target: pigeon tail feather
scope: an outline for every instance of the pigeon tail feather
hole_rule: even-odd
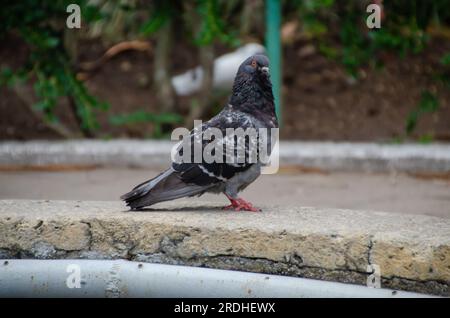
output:
[[[121,197],[131,209],[136,210],[161,202],[189,196],[199,195],[209,188],[209,186],[201,186],[193,184],[188,184],[182,181],[178,172],[170,168],[154,178],[144,182],[137,186],[131,191],[121,196]]]

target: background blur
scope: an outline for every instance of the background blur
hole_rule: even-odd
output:
[[[3,2],[0,16],[0,97],[0,139],[7,140],[85,138],[163,138],[176,126],[192,127],[194,117],[206,119],[218,112],[227,100],[230,88],[213,89],[213,63],[215,58],[250,43],[265,43],[265,4],[263,0],[140,1],[136,0],[107,1],[97,0],[43,1],[24,0]],[[282,85],[281,90],[283,120],[282,139],[374,141],[396,142],[409,141],[450,141],[450,0],[400,0],[384,1],[299,0],[281,2]],[[200,65],[205,70],[199,90],[191,94],[178,95],[171,84],[171,78]],[[371,3],[383,4],[381,29],[371,29],[366,26],[366,6]],[[81,6],[81,29],[66,28],[66,8],[72,2]]]

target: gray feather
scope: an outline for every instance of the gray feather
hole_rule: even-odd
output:
[[[131,209],[139,209],[143,207],[152,205],[161,202],[175,199],[188,196],[203,194],[210,186],[201,186],[193,184],[187,184],[180,179],[179,173],[171,168],[168,169],[156,177],[141,184],[128,193],[123,195],[120,199],[124,200]]]

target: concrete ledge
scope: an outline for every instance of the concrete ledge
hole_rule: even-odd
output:
[[[262,213],[223,212],[216,204],[185,202],[175,202],[159,205],[157,210],[142,212],[128,212],[120,202],[39,201],[5,200],[0,202],[0,258],[63,259],[67,258],[104,259],[122,258],[137,261],[231,269],[345,282],[365,285],[368,276],[367,267],[370,263],[380,265],[382,280],[382,287],[450,296],[450,220],[427,216],[390,214],[381,212],[323,209],[307,207],[265,207]]]
[[[307,167],[331,170],[429,172],[450,172],[450,144],[399,144],[352,143],[315,142],[280,142],[280,165],[299,165]],[[69,165],[131,166],[140,167],[166,166],[170,160],[170,151],[175,142],[148,140],[114,140],[110,141],[94,140],[74,140],[70,141],[41,141],[19,142],[0,142],[0,165]]]

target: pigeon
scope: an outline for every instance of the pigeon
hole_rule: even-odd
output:
[[[268,58],[260,53],[249,57],[239,66],[232,89],[232,94],[227,105],[214,117],[193,129],[177,148],[178,160],[172,160],[172,166],[154,178],[137,185],[133,190],[121,196],[131,210],[140,210],[145,207],[161,202],[186,197],[199,196],[205,193],[223,193],[230,200],[230,205],[223,207],[227,210],[242,211],[262,211],[237,195],[260,176],[264,163],[259,160],[250,160],[256,145],[254,139],[243,137],[245,142],[235,136],[226,134],[229,129],[252,129],[259,134],[260,129],[265,128],[269,135],[265,140],[269,157],[273,146],[273,139],[270,133],[278,128],[278,122],[275,111],[274,100],[270,78]],[[199,144],[202,151],[214,142],[215,148],[211,153],[221,160],[206,160],[202,156],[199,161],[194,159],[194,151],[186,152],[193,149]],[[213,129],[220,134],[212,138],[206,138],[205,134]],[[227,147],[231,147],[232,151],[226,151]],[[255,155],[259,156],[259,147]]]

